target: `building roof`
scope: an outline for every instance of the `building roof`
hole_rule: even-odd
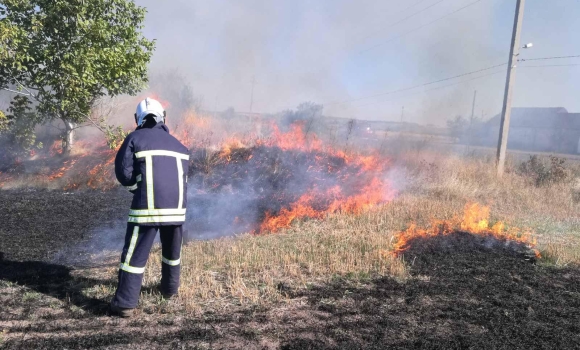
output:
[[[510,121],[510,127],[517,128],[533,128],[556,129],[563,128],[580,129],[580,113],[569,113],[564,107],[557,107],[555,108],[512,108],[512,111]],[[499,126],[501,118],[500,114],[495,116],[486,123],[490,127],[494,127]]]

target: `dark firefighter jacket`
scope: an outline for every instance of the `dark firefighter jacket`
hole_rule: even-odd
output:
[[[115,171],[118,181],[134,194],[128,221],[143,226],[181,225],[185,221],[187,184],[187,175],[189,155],[186,147],[170,134],[166,124],[147,123],[127,136],[117,154],[115,161]]]

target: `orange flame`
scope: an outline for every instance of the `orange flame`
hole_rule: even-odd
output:
[[[313,133],[307,134],[304,131],[304,127],[303,123],[295,123],[290,126],[290,130],[288,132],[284,133],[280,131],[277,125],[273,124],[271,125],[272,131],[272,135],[266,143],[266,145],[279,147],[284,150],[319,151],[323,151],[324,149],[322,141]]]
[[[172,135],[177,138],[180,142],[188,147],[192,146],[195,140],[194,136],[197,132],[210,130],[212,124],[210,119],[193,111],[189,111],[183,115],[179,122],[175,122],[173,118],[168,117],[168,123],[172,130]]]
[[[11,181],[13,179],[10,176],[2,172],[0,172],[0,189],[4,188],[7,182]]]
[[[476,235],[487,236],[492,236],[501,240],[508,240],[524,244],[533,249],[536,257],[540,258],[540,252],[534,247],[538,244],[534,236],[530,233],[514,227],[509,228],[502,222],[497,222],[491,227],[489,223],[489,207],[481,205],[477,203],[470,203],[465,206],[463,218],[456,217],[449,220],[433,220],[430,228],[426,229],[418,228],[416,224],[411,224],[408,229],[396,235],[393,254],[398,255],[410,248],[410,241],[416,238],[425,238],[451,234],[458,231],[468,232]]]
[[[267,212],[264,219],[260,225],[258,232],[276,232],[285,228],[289,228],[292,222],[297,219],[307,218],[320,219],[329,214],[340,212],[358,215],[375,207],[380,204],[392,199],[393,194],[387,183],[375,177],[368,185],[364,187],[360,193],[350,196],[346,196],[342,194],[340,187],[334,187],[325,193],[321,193],[314,191],[303,195],[295,202],[290,205],[290,208],[282,208],[277,215]],[[321,199],[325,199],[329,202],[324,209],[315,209],[316,205]]]
[[[313,133],[304,133],[304,125],[298,123],[290,126],[288,132],[282,132],[275,123],[271,125],[272,132],[270,137],[264,140],[229,138],[222,143],[218,156],[226,162],[231,162],[234,150],[249,147],[249,145],[275,147],[288,151],[299,151],[313,154],[316,164],[309,167],[308,172],[332,173],[336,165],[331,164],[329,158],[341,159],[343,163],[358,166],[359,171],[368,176],[368,183],[356,193],[342,193],[353,189],[337,186],[324,191],[312,189],[307,193],[301,195],[297,200],[282,208],[277,213],[266,212],[256,232],[275,232],[289,227],[295,219],[309,218],[320,219],[329,214],[339,212],[359,214],[391,199],[394,194],[386,181],[381,179],[382,172],[388,164],[387,160],[374,155],[366,155],[350,154],[328,147]],[[340,180],[344,183],[360,174],[347,174],[340,174]],[[252,159],[251,153],[246,159]]]
[[[49,150],[49,155],[51,156],[55,156],[62,153],[62,141],[60,140],[55,140],[51,146]]]
[[[49,180],[54,181],[54,180],[62,178],[74,165],[77,161],[77,159],[70,159],[72,160],[65,161],[63,166],[54,172],[54,173],[48,176]]]

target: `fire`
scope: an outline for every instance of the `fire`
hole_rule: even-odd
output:
[[[54,172],[54,173],[48,176],[49,180],[53,181],[61,178],[74,166],[77,161],[77,159],[70,159],[72,160],[65,161],[63,166]]]
[[[245,128],[232,125],[228,128],[219,127],[229,120],[213,119],[206,115],[192,111],[173,119],[169,117],[171,133],[187,146],[191,147],[191,167],[188,183],[189,204],[204,208],[190,212],[208,211],[203,219],[192,217],[191,221],[209,231],[222,230],[226,233],[252,232],[257,233],[276,232],[289,227],[296,220],[309,218],[322,219],[332,213],[343,213],[360,214],[392,199],[395,194],[384,175],[389,166],[389,160],[376,154],[361,154],[344,150],[327,144],[321,139],[304,123],[296,123],[288,126],[285,130],[265,118],[253,116],[252,125]],[[114,173],[114,160],[117,150],[108,149],[103,139],[91,140],[78,140],[72,153],[66,156],[62,154],[62,144],[59,139],[35,159],[52,170],[48,173],[31,175],[30,183],[51,183],[51,187],[59,187],[67,190],[87,188],[105,190],[118,186]],[[0,187],[7,180],[0,173]],[[256,135],[269,135],[260,138]]]
[[[490,227],[489,218],[490,212],[489,207],[481,205],[477,203],[470,203],[465,206],[463,218],[455,217],[450,220],[433,220],[430,228],[426,229],[419,228],[416,224],[411,224],[406,231],[400,232],[395,238],[393,254],[398,255],[409,249],[411,241],[416,238],[425,238],[451,234],[458,231],[468,232],[472,234],[483,236],[490,236],[503,241],[511,241],[524,244],[533,250],[537,258],[541,257],[539,251],[535,249],[537,243],[535,237],[530,233],[514,227],[507,228],[503,222],[498,222]]]
[[[235,138],[231,138],[233,139],[226,140],[222,146],[222,147],[219,154],[220,158],[221,158],[227,161],[231,161],[232,159],[232,151],[236,149],[246,148],[245,147],[244,143],[240,140]]]
[[[49,149],[49,155],[53,157],[62,153],[62,141],[60,140],[55,140]]]
[[[114,176],[113,173],[116,150],[105,149],[100,151],[100,159],[103,159],[95,165],[91,164],[86,167],[88,175],[84,183],[88,188],[95,189],[105,189],[112,188],[113,181],[112,180]],[[79,186],[78,182],[68,185],[69,188],[75,188]]]
[[[290,227],[291,223],[296,219],[307,218],[314,218],[319,219],[329,214],[339,212],[356,214],[360,214],[371,209],[381,203],[385,202],[389,199],[389,188],[386,183],[374,177],[371,183],[363,188],[360,193],[350,196],[344,195],[340,187],[336,186],[330,189],[326,192],[315,192],[302,195],[296,202],[290,204],[290,208],[284,208],[276,215],[267,212],[258,232],[275,232],[281,229]]]
[[[261,181],[266,184],[273,181],[274,193],[261,193],[259,207],[265,208],[253,232],[259,233],[274,232],[290,227],[294,220],[307,218],[320,219],[329,214],[338,212],[360,214],[390,200],[394,194],[383,175],[389,164],[388,160],[375,155],[348,154],[325,145],[314,133],[305,132],[304,124],[292,124],[286,132],[281,132],[277,125],[271,124],[272,133],[268,139],[243,139],[231,138],[225,141],[217,153],[218,161],[212,161],[212,170],[206,170],[211,176],[202,183],[213,183],[203,193],[219,193],[224,190],[235,192],[237,184],[250,182]],[[228,173],[228,168],[237,169],[232,175],[240,179],[215,174]],[[296,181],[300,182],[298,190],[291,184]],[[249,171],[257,178],[246,178]]]
[[[196,137],[199,131],[206,132],[210,131],[212,125],[210,118],[201,115],[193,111],[187,111],[178,122],[174,122],[172,118],[168,116],[168,123],[172,130],[172,134],[183,144],[189,147],[193,145],[196,140]]]
[[[305,152],[323,152],[342,159],[348,164],[354,164],[362,166],[362,171],[379,171],[384,169],[388,164],[387,159],[381,159],[375,155],[371,155],[349,154],[345,151],[336,149],[324,144],[324,142],[317,137],[317,135],[311,132],[305,132],[306,127],[305,123],[298,122],[291,125],[288,132],[281,132],[279,128],[276,124],[271,124],[272,136],[267,139],[264,144],[271,147],[278,147],[284,150],[297,150]]]
[[[275,146],[285,150],[317,151],[321,151],[324,150],[323,143],[312,133],[309,134],[304,132],[304,123],[297,122],[291,125],[289,131],[285,133],[280,131],[277,125],[273,124],[271,125],[272,131],[272,135],[266,143],[268,146]]]
[[[13,179],[8,175],[0,171],[0,189],[4,188],[5,184],[11,180]]]

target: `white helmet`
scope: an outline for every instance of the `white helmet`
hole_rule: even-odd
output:
[[[157,123],[165,121],[166,112],[160,102],[151,98],[147,98],[138,104],[135,115],[135,119],[137,126],[141,126],[144,122],[147,115],[152,115]]]

